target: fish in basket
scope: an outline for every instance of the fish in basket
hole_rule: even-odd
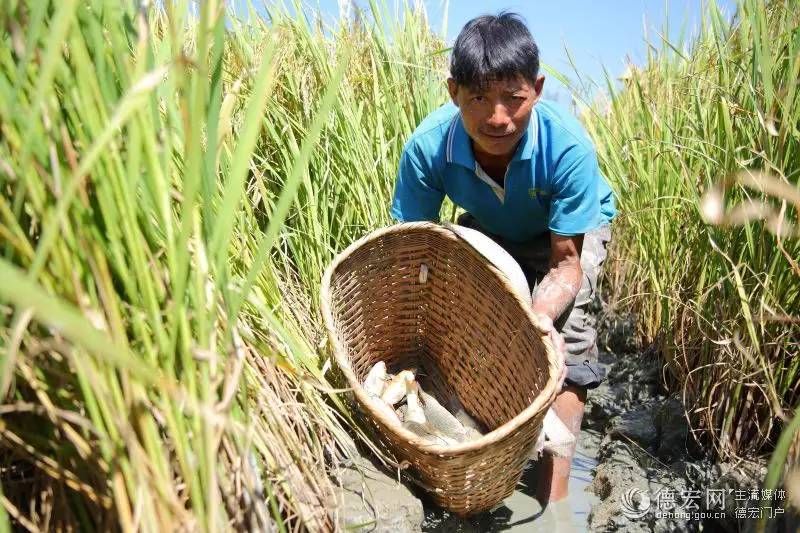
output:
[[[402,223],[373,231],[341,252],[326,270],[321,285],[321,307],[335,357],[372,432],[376,444],[403,469],[404,476],[428,492],[435,503],[462,516],[489,510],[512,493],[531,454],[541,446],[542,425],[557,392],[560,364],[549,340],[539,327],[531,310],[527,285],[517,264],[496,243],[473,236],[468,228],[424,222]]]

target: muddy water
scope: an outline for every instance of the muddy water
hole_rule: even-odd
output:
[[[501,531],[518,532],[536,530],[555,532],[582,532],[587,530],[588,516],[592,505],[599,501],[590,489],[598,448],[602,435],[593,430],[586,430],[581,433],[572,467],[568,499],[543,508],[534,497],[537,477],[535,462],[529,463],[515,492],[493,511],[468,519],[461,519],[433,506],[426,505],[422,530],[429,532],[458,532],[471,533]]]

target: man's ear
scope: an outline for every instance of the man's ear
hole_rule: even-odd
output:
[[[534,100],[534,104],[538,102],[541,97],[543,93],[543,88],[545,80],[545,76],[542,74],[538,74],[537,78],[534,83],[533,86]]]
[[[458,91],[458,86],[453,78],[447,78],[448,91],[454,104],[458,107],[457,95]]]

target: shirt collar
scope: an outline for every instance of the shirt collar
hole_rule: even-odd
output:
[[[464,127],[460,112],[455,115],[448,130],[446,152],[447,163],[456,163],[471,170],[477,168],[471,144],[471,140]],[[535,107],[532,111],[527,130],[517,146],[512,162],[532,159],[534,150],[537,144],[538,134],[538,114]]]

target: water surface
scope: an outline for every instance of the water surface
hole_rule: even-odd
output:
[[[587,530],[588,517],[592,504],[599,502],[597,497],[587,490],[592,481],[593,469],[597,465],[596,457],[601,435],[588,429],[584,429],[578,442],[576,454],[573,460],[569,488],[569,495],[564,501],[548,505],[544,510],[535,498],[537,474],[535,462],[529,462],[514,493],[494,510],[468,519],[462,519],[427,503],[422,531],[439,533],[450,532],[477,533],[506,531],[513,532],[540,530],[550,533],[573,532],[582,532]]]

